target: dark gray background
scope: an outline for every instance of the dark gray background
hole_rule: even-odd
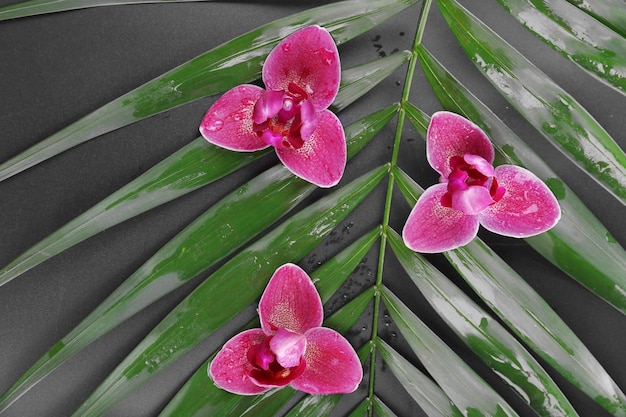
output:
[[[4,161],[98,107],[191,58],[257,26],[321,2],[276,2],[211,2],[103,7],[35,17],[0,23],[0,161]],[[237,174],[115,227],[63,253],[0,288],[0,391],[4,391],[41,355],[68,332],[149,257],[192,220],[235,187],[276,162],[272,156]],[[216,97],[210,97],[102,136],[0,183],[0,265],[5,265],[16,256],[198,136],[199,120]],[[481,235],[543,296],[580,337],[622,388],[626,390],[626,369],[623,352],[626,341],[626,318],[551,265],[523,242],[500,238],[481,230]],[[126,322],[63,365],[4,413],[9,417],[62,416],[70,414],[160,320],[200,281],[196,279]],[[624,246],[626,241],[623,206],[593,183],[548,144],[500,97],[465,58],[434,6],[424,41],[428,48],[538,152],[576,192]],[[580,101],[624,147],[624,97],[592,79],[530,35],[495,2],[463,2]],[[114,408],[108,416],[156,416],[185,381],[216,347],[216,341],[207,341]],[[344,69],[395,51],[410,48],[419,11],[418,5],[339,48]],[[385,283],[402,297],[450,346],[456,349],[525,416],[534,415],[469,353],[428,306],[391,255],[385,265]],[[309,271],[380,222],[385,192],[382,186],[339,228],[336,234],[300,264]],[[346,125],[400,98],[404,67],[339,116]],[[426,163],[422,139],[409,126],[404,133],[399,166],[426,186],[437,179]],[[395,125],[391,123],[348,167],[344,183],[389,160]],[[399,415],[422,415],[385,369],[381,366],[376,392]],[[418,68],[412,92],[411,101],[429,113],[440,109]],[[373,282],[378,252],[373,251],[348,284],[347,291],[355,291]],[[582,416],[609,415],[566,382],[561,386]],[[399,231],[410,209],[396,192],[391,224]],[[414,360],[393,326],[380,325],[383,337]],[[367,316],[350,335],[356,345],[369,336],[371,316]],[[337,416],[343,414],[367,393],[363,388],[342,402]],[[462,287],[467,288],[439,256],[431,259]],[[252,307],[223,337],[254,314]],[[341,300],[332,300],[329,308],[339,307]],[[559,383],[564,379],[550,371]],[[307,201],[325,194],[322,190]]]

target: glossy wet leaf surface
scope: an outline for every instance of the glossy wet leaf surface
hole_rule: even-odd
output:
[[[557,140],[560,132],[606,131],[623,149],[623,95],[611,79],[597,80],[608,66],[618,70],[620,39],[598,39],[607,29],[624,38],[614,0],[592,5],[574,1],[489,0],[463,3],[477,18],[445,9],[456,18],[449,26],[438,7],[457,4],[451,0],[343,2],[178,2],[89,8],[2,22],[0,32],[3,41],[0,82],[4,161],[56,131],[70,133],[67,145],[102,136],[0,182],[1,265],[2,340],[11,340],[11,348],[0,348],[0,390],[8,389],[44,353],[40,368],[22,388],[42,380],[2,412],[2,416],[58,415],[269,416],[581,415],[620,416],[623,397],[624,293],[623,204],[563,156],[543,136]],[[197,124],[221,91],[241,82],[257,83],[264,56],[273,44],[301,26],[326,21],[339,44],[343,86],[333,106],[350,137],[346,175],[336,189],[320,190],[282,175],[273,154],[240,155],[219,151],[197,138]],[[552,232],[522,242],[481,232],[480,239],[457,251],[424,257],[406,251],[397,235],[421,189],[438,181],[425,159],[423,138],[431,113],[443,109],[460,112],[484,128],[497,148],[496,164],[514,163],[535,171],[560,198],[565,215]],[[360,355],[365,374],[359,390],[347,396],[311,397],[288,388],[253,397],[236,397],[215,387],[206,372],[208,362],[227,339],[252,323],[259,294],[277,264],[295,261],[312,276],[324,302],[326,324],[345,334]],[[497,83],[504,93],[533,91],[528,101],[513,108],[473,65],[453,33],[471,27],[489,27],[514,46],[486,37],[481,28],[460,41],[488,65],[517,63],[509,73],[514,84]],[[500,5],[506,2],[535,15],[537,38]],[[544,73],[587,110],[593,121],[568,99],[557,103]],[[567,59],[593,64],[590,76]],[[27,261],[15,257],[40,240]],[[588,31],[575,29],[578,20],[592,23]],[[535,357],[559,386],[555,386],[531,357]],[[71,122],[112,101],[76,125]],[[5,407],[20,394],[5,394]],[[52,147],[41,155],[48,157],[62,149]],[[200,53],[198,60],[169,71]],[[151,78],[156,81],[122,96]],[[552,123],[559,123],[557,133],[545,129]],[[64,9],[72,3],[44,4]],[[49,241],[40,239],[59,229]]]

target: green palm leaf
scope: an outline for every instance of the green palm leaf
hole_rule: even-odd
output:
[[[159,415],[159,417],[185,417],[222,414],[223,415],[240,415],[235,412],[241,409],[260,411],[257,408],[267,412],[266,403],[270,401],[277,403],[279,409],[296,393],[291,389],[286,389],[284,395],[278,396],[276,392],[269,393],[256,397],[244,397],[230,394],[218,388],[213,384],[207,383],[206,379],[208,360],[193,375]],[[348,277],[361,261],[378,237],[378,231],[373,231],[361,238],[315,270],[311,275],[315,282],[323,302],[327,301],[335,291]],[[325,325],[342,332],[348,331],[370,302],[373,296],[373,288],[370,288],[331,316],[326,319]],[[259,404],[259,408],[250,404]]]
[[[508,11],[529,30],[564,56],[591,73],[601,81],[623,93],[626,93],[626,39],[589,15],[563,0],[546,0],[539,2],[535,2],[528,0],[499,0],[503,7]]]
[[[623,2],[620,0],[608,0],[601,2],[597,2],[591,3],[579,0],[569,0],[567,1],[605,24],[623,36],[626,36],[626,17],[623,12]]]
[[[5,263],[42,235],[77,217],[0,270],[0,341],[2,417],[77,415],[244,416],[377,416],[467,415],[624,416],[623,361],[626,262],[622,228],[624,155],[606,131],[621,132],[624,94],[601,83],[621,80],[562,69],[579,81],[575,92],[556,88],[530,60],[492,34],[534,43],[568,66],[561,56],[620,67],[624,25],[621,0],[603,2],[496,0],[466,3],[490,28],[450,0],[431,1],[401,0],[314,2],[299,5],[207,2],[109,7],[0,23],[3,42],[0,87],[10,92],[0,103],[0,119],[9,149],[24,149],[17,120],[30,120],[22,106],[55,105],[58,96],[74,97],[72,89],[57,81],[53,64],[45,85],[29,83],[55,53],[65,60],[74,46],[88,43],[95,51],[99,67],[128,49],[145,48],[154,67],[145,80],[164,71],[161,59],[174,49],[181,53],[167,65],[232,39],[113,101],[0,167],[1,180],[79,143],[159,113],[164,113],[76,149],[0,184],[0,255]],[[289,175],[263,152],[243,155],[217,149],[199,137],[163,160],[185,142],[179,140],[187,120],[198,121],[212,100],[162,112],[258,78],[265,55],[285,35],[314,22],[328,27],[339,44],[343,67],[341,90],[332,108],[346,126],[350,159],[343,182],[334,190],[319,190]],[[497,148],[497,162],[524,165],[549,184],[562,204],[563,218],[556,228],[525,243],[481,231],[481,239],[448,254],[423,257],[408,251],[395,231],[402,229],[409,207],[397,191],[412,205],[422,191],[412,178],[425,185],[437,182],[415,134],[424,135],[429,119],[428,113],[444,108],[464,114],[486,130]],[[257,299],[274,268],[285,262],[297,262],[309,269],[328,311],[325,324],[347,335],[364,363],[365,376],[360,388],[348,396],[308,396],[287,388],[252,397],[235,396],[217,388],[205,372],[212,353],[252,318]],[[88,166],[96,154],[119,151],[115,136],[127,139],[117,157],[127,158],[133,172],[116,172],[116,163],[87,192],[71,189],[76,180],[99,175]],[[0,20],[105,4],[84,2],[36,0],[0,8]],[[580,167],[605,185],[566,175],[572,164],[558,153],[521,142],[535,127],[551,142],[573,147]],[[512,87],[490,80],[509,93],[519,114],[507,108],[501,96],[460,52],[463,47],[493,77],[505,74]],[[185,33],[201,33],[201,43],[186,49],[186,37],[144,43],[144,33],[176,33],[168,23]],[[36,117],[32,131],[56,131],[65,109],[61,106]],[[570,97],[597,89],[617,104],[611,108],[601,100],[580,100],[607,126],[601,126]],[[546,27],[535,27],[537,35],[561,49],[547,48],[512,17],[531,11]],[[85,19],[84,33],[57,38],[67,23]],[[111,99],[97,88],[82,108],[93,109]],[[587,45],[581,31],[571,30],[575,21],[586,22],[594,34]],[[574,148],[589,143],[605,153],[597,158]],[[134,23],[142,13],[153,18],[154,32]],[[566,276],[570,275],[617,308],[611,308]],[[245,19],[264,25],[243,35]],[[160,151],[139,145],[142,136],[161,146]],[[127,182],[125,186],[89,210],[90,206]],[[499,3],[525,7],[507,12]],[[472,87],[477,99],[450,72]],[[161,129],[171,125],[175,134],[162,135]],[[61,194],[53,184],[68,182]],[[124,42],[106,44],[114,34]],[[131,279],[110,293],[133,270]],[[31,369],[25,368],[50,347]],[[52,345],[77,324],[76,330]],[[113,98],[121,90],[112,83]],[[396,70],[408,62],[406,73]]]
[[[479,238],[469,244],[445,254],[453,265],[478,294],[504,322],[542,358],[560,372],[563,376],[614,415],[626,415],[626,396],[590,352],[569,328],[527,283],[487,246]],[[402,243],[400,238],[391,230],[388,234],[392,248],[414,282],[431,302],[433,306],[463,340],[488,364],[493,364],[497,373],[503,376],[509,384],[516,384],[517,392],[525,392],[524,396],[540,415],[550,415],[554,413],[565,415],[576,415],[569,403],[542,368],[492,318],[486,317],[476,305],[420,256],[411,252]],[[394,174],[401,192],[412,206],[423,190],[400,170],[394,167]]]
[[[534,359],[496,320],[483,310],[440,272],[422,257],[406,248],[395,231],[391,229],[387,233],[393,251],[415,284],[437,312],[466,344],[487,364],[521,395],[540,416],[549,416],[554,414],[577,416],[576,412],[552,379]],[[597,372],[608,377],[606,373]]]
[[[494,143],[498,157],[505,163],[523,166],[532,171],[548,184],[559,200],[563,213],[559,224],[549,232],[525,240],[540,254],[621,311],[626,313],[626,275],[622,273],[626,268],[626,251],[612,238],[607,238],[611,234],[576,195],[572,189],[522,140],[450,74],[425,48],[420,48],[418,54],[425,73],[431,83],[434,92],[445,108],[465,115],[478,124],[487,132]],[[423,117],[408,103],[406,107],[410,119],[415,125],[424,123]]]
[[[301,212],[232,259],[198,287],[161,322],[153,331],[126,359],[76,412],[75,416],[101,415],[110,407],[148,379],[180,357],[213,331],[233,317],[257,298],[274,270],[283,263],[301,259],[310,251],[348,214],[361,202],[386,174],[387,168],[381,167],[345,186]],[[233,300],[232,287],[239,288],[237,300]],[[205,302],[209,298],[214,299],[212,303]]]
[[[113,1],[109,0],[91,0],[87,1],[83,0],[30,0],[0,8],[0,21],[20,18],[24,17],[72,10],[102,6],[149,3],[156,3],[161,1],[171,3],[173,0],[117,0]],[[211,0],[175,0],[180,2],[191,1],[213,1]]]
[[[104,230],[160,205],[207,185],[256,160],[270,152],[240,153],[228,151],[210,144],[201,137],[190,143],[99,203],[29,249],[0,270],[0,287],[30,269],[76,244]],[[383,79],[405,62],[407,54],[395,54],[387,58],[344,71],[343,76],[344,83],[333,106],[336,111],[340,111],[373,88]],[[388,107],[346,128],[347,138],[357,138],[361,135],[371,138],[371,133],[375,132],[388,122],[395,112],[394,107]],[[353,155],[365,145],[353,141],[349,151]]]
[[[549,306],[520,278],[506,264],[502,262],[483,244],[478,241],[471,245],[448,255],[455,266],[485,300],[528,345],[532,346],[536,353],[557,369],[574,384],[614,415],[626,415],[626,396],[583,344]],[[495,291],[484,290],[486,286]],[[481,269],[476,268],[477,263],[481,265]],[[489,268],[486,274],[482,268]],[[486,260],[491,259],[491,263]]]
[[[578,102],[513,48],[465,9],[452,0],[439,0],[440,9],[446,18],[450,27],[467,53],[483,71],[487,77],[525,117],[549,140],[624,204],[626,204],[626,155],[610,136]]]
[[[380,399],[376,398],[375,399],[373,403],[373,407],[378,416],[385,417],[396,417],[396,413],[395,415],[392,410],[383,402]],[[365,415],[365,413],[364,412],[359,415]]]
[[[391,371],[398,379],[404,388],[418,405],[430,416],[439,416],[443,417],[452,416],[461,416],[462,414],[438,385],[420,371],[382,339],[377,339],[376,344],[377,350]]]
[[[295,177],[281,165],[267,171],[239,188],[203,214],[167,244],[141,267],[93,312],[35,363],[15,384],[0,397],[0,411],[7,407],[46,375],[80,350],[131,316],[203,272],[263,231],[279,218],[287,213],[314,190],[314,186]],[[347,128],[350,157],[363,147],[394,114],[395,105],[365,118]]]
[[[424,366],[454,403],[463,415],[490,416],[516,416],[515,411],[487,384],[417,317],[411,311],[398,297],[383,286],[382,291],[383,300],[389,311],[411,347],[418,356]]]
[[[287,35],[283,28],[290,28],[289,33],[314,23],[327,27],[339,45],[412,5],[417,0],[349,0],[324,7],[310,10],[281,19],[252,31],[193,59],[105,105],[6,162],[0,165],[0,181],[18,173],[38,163],[95,137],[181,105],[210,95],[225,91],[239,84],[252,81],[260,76],[263,59],[278,41]]]

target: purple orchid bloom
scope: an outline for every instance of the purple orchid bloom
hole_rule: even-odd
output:
[[[243,395],[253,395],[262,393],[271,389],[288,385],[298,390],[311,394],[333,394],[353,392],[358,387],[363,375],[361,364],[355,351],[346,339],[334,330],[321,326],[323,318],[323,309],[320,297],[308,275],[295,264],[285,264],[276,270],[269,282],[259,302],[260,329],[251,329],[238,334],[228,341],[214,358],[209,367],[209,374],[217,386],[232,393]]]
[[[266,89],[253,85],[245,84],[231,89],[216,101],[207,112],[200,125],[200,132],[209,142],[229,150],[251,152],[273,146],[279,158],[290,171],[307,181],[322,187],[330,187],[336,185],[342,177],[345,168],[347,151],[344,131],[341,122],[328,108],[335,98],[339,88],[340,76],[340,65],[337,47],[329,32],[319,26],[310,26],[296,32],[284,39],[270,52],[263,66],[262,76]]]
[[[427,157],[429,164],[441,175],[440,184],[429,187],[418,200],[410,214],[403,230],[403,239],[407,247],[417,252],[434,253],[455,249],[468,243],[477,235],[479,224],[492,232],[506,236],[521,238],[535,235],[551,229],[560,219],[561,212],[556,198],[545,184],[531,172],[518,166],[503,165],[493,168],[494,150],[488,137],[477,125],[457,114],[446,112],[437,112],[432,116],[427,133]]]

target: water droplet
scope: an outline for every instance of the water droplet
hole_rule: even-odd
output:
[[[542,127],[544,131],[545,132],[549,134],[553,134],[557,132],[558,131],[558,127],[556,124],[547,122],[543,124]]]
[[[617,241],[613,235],[609,232],[607,232],[605,236],[606,236],[606,238],[607,242],[612,243],[617,243]]]
[[[245,106],[250,106],[255,104],[255,101],[253,99],[249,98],[243,98],[241,101],[241,103]]]
[[[232,114],[232,116],[235,121],[239,121],[243,119],[244,118],[244,114],[241,112],[236,112]]]
[[[212,132],[221,130],[223,128],[224,122],[220,119],[215,119],[208,123],[206,127],[207,130]]]
[[[291,44],[289,43],[283,43],[282,46],[282,50],[287,53],[288,52],[290,52],[291,46]]]
[[[325,64],[330,65],[334,63],[335,59],[335,52],[327,48],[322,48],[319,52]]]

